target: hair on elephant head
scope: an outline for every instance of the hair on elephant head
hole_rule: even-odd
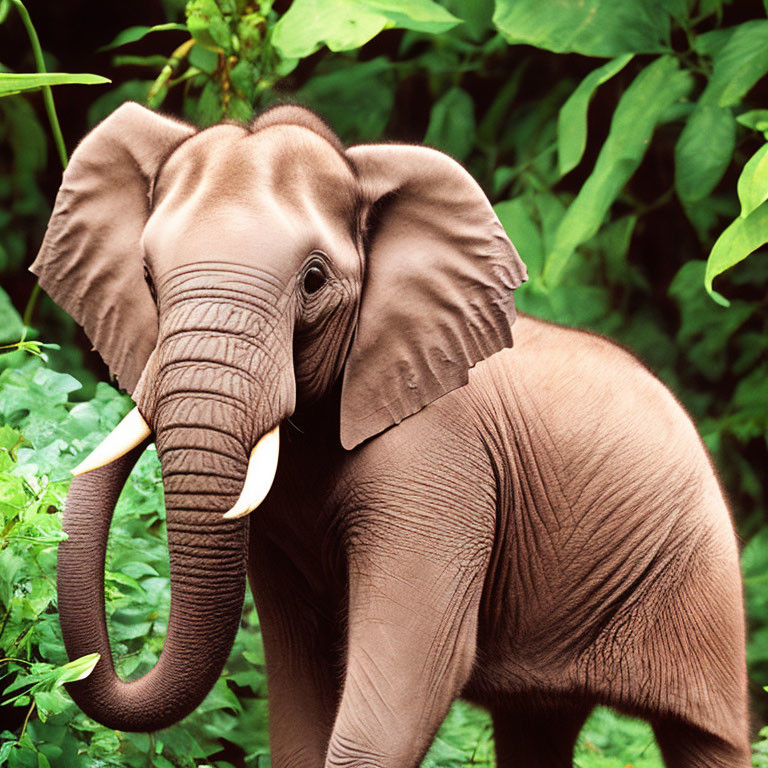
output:
[[[220,124],[202,131],[129,102],[114,112],[80,143],[66,171],[42,248],[32,268],[44,289],[81,324],[121,386],[131,393],[138,407],[82,468],[71,489],[63,522],[70,539],[59,548],[59,605],[65,641],[71,658],[97,650],[103,656],[90,677],[70,686],[75,699],[89,715],[114,728],[150,731],[178,720],[198,706],[219,675],[238,626],[244,588],[247,526],[238,516],[253,509],[268,492],[278,452],[277,428],[299,405],[333,395],[341,381],[339,432],[341,444],[350,450],[467,382],[470,367],[511,343],[512,292],[525,278],[525,269],[480,188],[458,163],[433,148],[393,144],[345,146],[314,113],[296,106],[279,106],[260,115],[250,125]],[[141,448],[151,436],[156,441],[165,487],[172,588],[168,638],[158,664],[139,681],[120,681],[112,664],[103,609],[103,559],[113,506]]]

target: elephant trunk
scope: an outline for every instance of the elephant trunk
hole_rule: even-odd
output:
[[[117,460],[73,479],[65,507],[63,527],[69,538],[60,545],[58,560],[59,608],[63,636],[68,655],[73,659],[95,651],[102,656],[90,676],[69,686],[70,693],[85,713],[109,727],[129,731],[152,731],[171,725],[195,710],[218,679],[233,643],[240,619],[245,587],[248,520],[224,518],[239,497],[249,464],[246,443],[226,431],[237,418],[241,405],[212,402],[208,397],[175,396],[159,399],[156,441],[163,474],[171,580],[171,599],[167,637],[156,666],[139,680],[125,682],[118,677],[112,660],[104,609],[104,563],[112,513],[123,486],[145,443]]]
[[[243,292],[222,286],[213,299],[199,299],[198,292],[209,278],[184,276],[164,287],[166,296],[158,343],[134,395],[139,409],[152,426],[163,473],[172,594],[165,646],[155,667],[140,679],[127,682],[117,676],[111,656],[104,611],[104,563],[111,515],[121,490],[139,454],[140,448],[72,480],[62,525],[69,537],[58,549],[59,612],[66,649],[71,659],[96,651],[102,655],[90,676],[69,686],[73,698],[86,713],[103,724],[121,730],[144,731],[167,727],[193,711],[214,685],[231,650],[241,614],[246,574],[248,520],[236,516],[254,508],[240,497],[252,482],[249,457],[259,453],[260,440],[293,411],[295,388],[292,371],[289,315],[276,309],[267,317],[264,302],[244,308]],[[266,493],[267,484],[256,482],[257,491]],[[270,344],[263,344],[267,329]]]

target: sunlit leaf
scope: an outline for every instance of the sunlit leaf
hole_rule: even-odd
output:
[[[768,199],[768,144],[764,144],[750,159],[746,164],[738,180],[738,193],[741,204],[741,218],[745,218]]]
[[[601,150],[592,173],[586,181],[560,223],[555,234],[555,242],[547,257],[544,274],[545,283],[552,285],[556,283],[562,270],[575,248],[596,233],[612,203],[639,165],[647,149],[657,123],[669,105],[687,94],[692,84],[689,74],[680,70],[674,58],[665,56],[657,59],[640,72],[621,98],[612,119],[609,134]]]
[[[631,59],[633,54],[625,54],[592,71],[582,81],[560,110],[558,117],[558,160],[560,176],[564,175],[578,165],[586,147],[587,131],[587,112],[589,103],[597,88],[624,68]]]
[[[768,201],[756,208],[745,218],[739,217],[726,228],[714,244],[708,258],[705,276],[705,287],[712,297],[720,304],[728,306],[729,302],[712,288],[713,279],[720,274],[744,259],[758,248],[768,242]]]
[[[494,23],[510,44],[527,44],[559,53],[572,52],[601,57],[613,57],[628,53],[658,53],[669,49],[670,9],[674,4],[666,2],[644,2],[640,0],[560,0],[554,3],[537,0],[497,0]]]
[[[90,675],[100,658],[99,653],[92,653],[81,657],[62,666],[56,671],[55,675],[56,687],[66,683],[84,679]]]
[[[160,31],[187,31],[187,24],[173,23],[166,23],[153,26],[134,26],[121,31],[111,42],[97,49],[98,52],[109,50],[140,40],[150,33]]]
[[[46,86],[70,84],[86,84],[90,85],[111,83],[111,80],[101,76],[90,74],[48,73],[27,73],[21,74],[0,72],[0,97],[13,95],[22,92],[38,90]]]
[[[289,58],[302,58],[316,51],[324,44],[332,51],[348,50],[362,46],[384,29],[399,28],[434,34],[444,32],[459,24],[460,20],[432,0],[294,0],[287,12],[283,15],[273,29],[272,43],[282,56]]]

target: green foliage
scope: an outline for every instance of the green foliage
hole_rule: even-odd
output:
[[[278,100],[294,100],[315,108],[347,143],[392,138],[429,143],[462,161],[489,194],[498,216],[527,264],[531,281],[516,292],[517,307],[545,318],[607,334],[635,350],[688,406],[721,474],[746,546],[742,558],[749,625],[748,661],[757,712],[765,723],[768,674],[768,533],[764,469],[768,456],[768,264],[765,257],[768,240],[768,4],[709,0],[457,0],[294,0],[281,17],[267,0],[164,0],[168,23],[108,30],[111,89],[58,89],[57,94],[94,90],[83,111],[92,126],[129,98],[163,109],[181,103],[182,116],[204,126],[225,118],[243,120]],[[182,723],[154,736],[118,733],[93,723],[74,706],[60,683],[89,660],[68,667],[59,632],[55,598],[55,549],[62,536],[59,517],[71,467],[118,421],[131,404],[84,368],[70,321],[43,303],[36,321],[10,285],[33,255],[50,210],[40,179],[53,162],[35,94],[0,98],[0,274],[10,287],[0,291],[0,590],[0,639],[5,709],[12,727],[1,735],[0,766],[268,765],[264,665],[257,619],[251,603],[222,679],[197,712]],[[168,608],[168,562],[164,537],[162,488],[156,456],[148,450],[126,485],[115,515],[106,573],[109,628],[121,675],[136,676],[152,667],[162,647]],[[581,734],[576,762],[581,767],[660,766],[660,758],[648,726],[602,709],[595,712]],[[424,763],[429,766],[495,765],[488,715],[461,702],[453,707]],[[0,89],[81,76],[45,73],[36,55],[37,75],[17,74],[0,65]],[[755,765],[768,767],[767,727],[755,747]],[[20,0],[0,0],[0,25],[12,7],[23,16]]]
[[[692,85],[690,75],[679,69],[677,61],[672,56],[663,56],[655,60],[640,72],[621,98],[614,113],[608,136],[600,152],[593,171],[568,209],[557,227],[552,248],[547,256],[543,279],[553,284],[557,282],[567,261],[578,246],[597,233],[608,211],[620,192],[637,169],[647,149],[654,130],[672,105],[688,93]]]
[[[0,374],[0,521],[4,542],[0,552],[0,644],[5,658],[0,667],[5,683],[3,717],[11,717],[9,705],[30,716],[22,733],[7,733],[0,754],[0,765],[26,765],[29,760],[76,768],[95,764],[123,766],[195,766],[221,750],[223,737],[241,746],[254,761],[267,751],[264,664],[257,619],[251,603],[247,604],[244,622],[222,679],[191,718],[154,736],[118,733],[89,720],[74,704],[61,684],[88,674],[97,660],[90,656],[68,663],[60,636],[55,591],[56,544],[63,539],[59,514],[69,482],[69,470],[113,428],[130,407],[129,399],[102,383],[91,401],[75,404],[68,398],[80,385],[71,376],[49,370],[37,359],[28,359],[20,368],[8,368]],[[158,660],[167,622],[169,588],[168,558],[163,526],[164,512],[159,464],[153,451],[148,451],[137,465],[119,501],[111,533],[105,574],[108,624],[120,674],[126,677],[146,672]]]

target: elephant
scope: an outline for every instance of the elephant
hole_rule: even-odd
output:
[[[418,765],[454,699],[461,697],[490,710],[499,766],[570,766],[576,738],[591,709],[602,704],[650,721],[668,767],[749,766],[744,614],[736,536],[719,481],[691,419],[668,389],[631,353],[603,337],[516,314],[512,294],[528,276],[482,189],[459,163],[434,148],[390,142],[345,146],[320,116],[298,105],[278,104],[246,123],[222,123],[202,129],[127,102],[84,137],[67,168],[34,270],[46,292],[78,321],[136,407],[78,468],[67,496],[58,559],[58,596],[62,634],[70,659],[97,651],[102,656],[89,676],[68,686],[76,703],[92,718],[118,730],[151,731],[169,726],[194,710],[219,677],[237,632],[247,577],[260,616],[268,677],[270,738],[273,766],[406,768]],[[113,507],[137,457],[154,440],[164,483],[172,599],[166,641],[156,666],[140,679],[124,681],[115,672],[106,628],[103,592],[105,550]]]

